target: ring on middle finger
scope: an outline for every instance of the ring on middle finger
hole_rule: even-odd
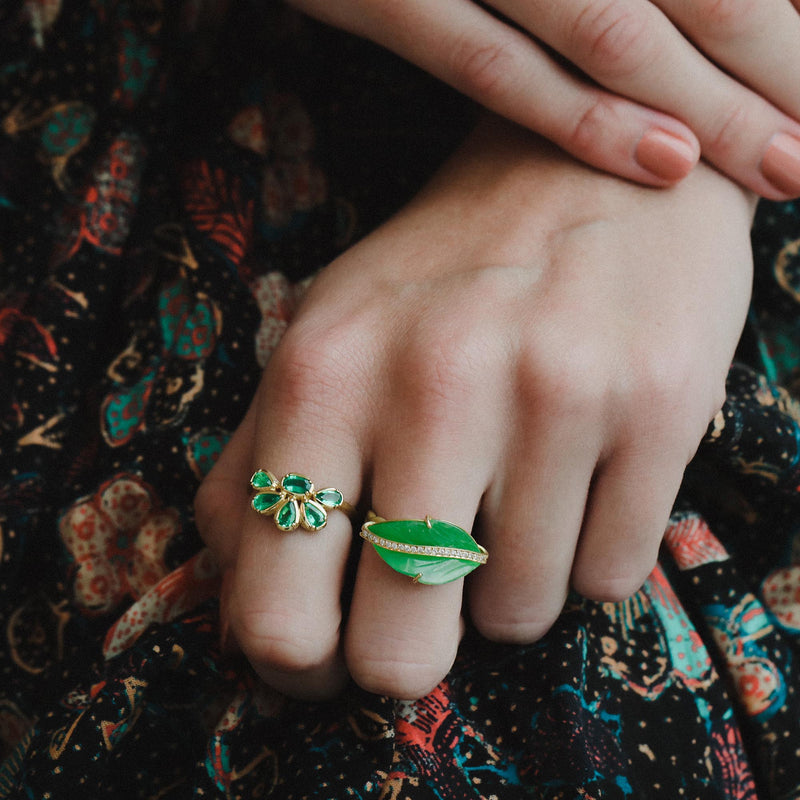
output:
[[[488,552],[464,529],[452,523],[427,517],[423,520],[415,519],[387,520],[370,511],[360,531],[360,537],[372,544],[376,552],[393,570],[412,578],[414,582],[429,585],[441,585],[465,576],[488,560]]]

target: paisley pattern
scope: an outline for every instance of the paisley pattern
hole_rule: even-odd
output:
[[[0,694],[0,798],[364,798],[408,800],[627,798],[800,798],[800,232],[800,206],[762,203],[753,233],[756,279],[750,319],[728,379],[728,398],[689,468],[664,540],[661,562],[640,592],[623,603],[591,603],[575,595],[545,639],[529,647],[493,646],[468,628],[452,673],[430,695],[410,704],[349,689],[332,704],[292,702],[261,684],[244,661],[221,650],[218,615],[219,575],[194,526],[192,497],[247,408],[258,378],[315,271],[405,201],[458,141],[474,112],[469,104],[387,53],[304,20],[280,3],[215,0],[13,0],[0,6]]]

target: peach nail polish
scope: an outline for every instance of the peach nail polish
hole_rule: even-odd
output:
[[[780,191],[790,197],[800,197],[800,139],[786,133],[779,133],[774,135],[770,141],[769,146],[762,160],[761,167],[762,174],[770,183]]]
[[[651,129],[642,136],[635,150],[635,157],[638,164],[645,169],[662,179],[671,182],[678,181],[687,175],[694,166],[698,159],[698,153],[695,147],[689,142],[661,129]]]

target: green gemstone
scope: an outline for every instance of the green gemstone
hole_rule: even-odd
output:
[[[313,484],[309,479],[301,475],[292,473],[285,476],[281,482],[282,486],[288,491],[296,495],[303,495],[313,490]]]
[[[471,535],[458,526],[445,521],[430,519],[429,524],[422,520],[392,520],[372,523],[369,527],[370,532],[392,542],[411,545],[456,548],[480,553],[480,548]],[[392,551],[373,544],[378,555],[394,570],[410,577],[417,578],[419,583],[433,585],[447,583],[467,575],[479,566],[478,562],[442,556],[413,554]]]
[[[336,489],[332,488],[325,488],[315,493],[315,499],[326,508],[331,509],[337,508],[343,504],[344,500],[342,493]]]
[[[327,521],[327,513],[325,508],[317,502],[311,501],[304,501],[301,508],[302,518],[301,524],[307,529],[312,531],[316,531],[324,527]]]
[[[480,548],[471,535],[457,525],[441,520],[429,519],[429,524],[424,520],[390,520],[372,523],[369,527],[370,531],[376,535],[394,542],[413,545],[455,548],[480,552]]]
[[[389,551],[374,545],[378,554],[391,568],[400,573],[416,579],[418,583],[429,585],[442,585],[466,576],[480,565],[476,562],[469,561],[453,558],[438,558],[434,556],[411,556],[407,554]]]
[[[274,511],[276,505],[281,501],[282,497],[281,493],[269,492],[263,492],[254,496],[252,500],[252,507],[260,513],[268,514]]]
[[[252,475],[250,483],[253,488],[258,489],[268,488],[277,485],[277,482],[274,476],[269,472],[262,470],[258,470]]]
[[[278,528],[285,531],[293,531],[300,525],[300,510],[298,502],[294,499],[290,499],[283,504],[277,511],[275,518]]]

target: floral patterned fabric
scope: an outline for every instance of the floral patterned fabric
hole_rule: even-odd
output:
[[[284,330],[311,274],[407,199],[468,128],[471,106],[385,52],[302,20],[279,4],[214,0],[10,0],[0,5],[0,657],[0,798],[374,798],[400,800],[506,798],[800,798],[800,371],[800,209],[794,204],[761,204],[753,236],[757,282],[749,323],[729,377],[728,398],[689,469],[666,534],[661,562],[641,591],[625,603],[592,603],[575,596],[545,639],[529,647],[494,646],[468,631],[453,671],[429,696],[413,703],[391,701],[350,687],[336,702],[316,705],[287,700],[259,683],[243,660],[219,652],[218,574],[193,525],[192,496],[245,411],[262,368]]]

